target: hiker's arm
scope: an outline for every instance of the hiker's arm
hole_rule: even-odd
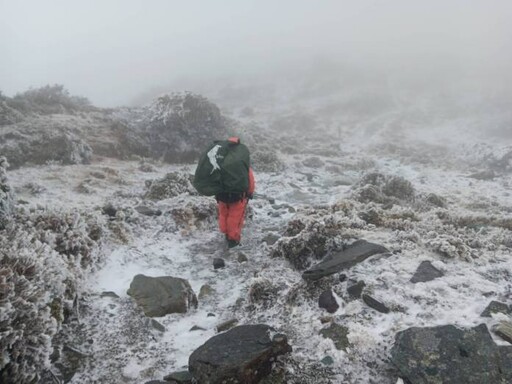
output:
[[[252,195],[254,194],[255,190],[255,183],[254,174],[252,169],[250,166],[249,171],[249,182],[248,197],[249,195],[252,199]]]

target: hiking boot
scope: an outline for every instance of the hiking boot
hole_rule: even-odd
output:
[[[240,243],[238,241],[230,239],[227,239],[228,247],[229,248],[233,248],[239,245]]]

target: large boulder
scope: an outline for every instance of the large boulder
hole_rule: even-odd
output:
[[[134,298],[137,303],[143,310],[147,317],[158,317],[173,313],[186,313],[190,307],[197,307],[198,303],[197,298],[188,281],[184,279],[169,276],[151,277],[140,274],[135,276],[127,293]]]
[[[329,255],[322,261],[304,272],[302,276],[305,280],[317,280],[323,277],[331,275],[357,264],[376,254],[385,253],[389,252],[386,248],[380,245],[368,242],[364,240],[358,240],[346,249],[340,252],[336,252]]]
[[[395,338],[395,343],[391,351],[391,360],[398,369],[402,377],[407,379],[412,384],[461,384],[479,384],[486,383],[503,384],[512,382],[512,346],[499,346],[495,344],[485,324],[469,329],[460,329],[452,325],[441,326],[428,328],[410,328],[397,334]]]
[[[288,344],[286,336],[279,334],[272,335],[273,329],[266,325],[261,324],[257,325],[245,325],[236,327],[224,333],[214,336],[193,352],[189,359],[189,371],[199,383],[217,384],[226,383],[252,384],[257,383],[271,372],[273,362],[277,356],[291,352],[291,348]]]

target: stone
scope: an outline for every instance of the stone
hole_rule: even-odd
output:
[[[219,333],[226,331],[232,328],[238,323],[238,319],[234,318],[233,318],[217,325],[216,327],[216,331]]]
[[[457,384],[510,383],[512,379],[512,346],[497,346],[493,340],[485,324],[468,329],[460,329],[452,325],[422,328],[413,327],[397,333],[395,337],[395,342],[391,350],[391,360],[400,372],[400,376],[414,384],[432,384],[430,383]]]
[[[236,327],[227,332],[214,336],[193,352],[189,358],[189,371],[197,382],[210,384],[233,383],[255,384],[271,373],[273,363],[278,356],[291,352],[291,348],[288,344],[286,335],[276,334],[271,338],[272,328],[263,324],[256,325],[245,325]]]
[[[326,276],[328,276],[349,268],[361,262],[374,255],[389,252],[386,248],[380,245],[368,242],[364,240],[358,240],[344,250],[327,256],[324,260],[309,269],[303,273],[302,277],[306,280],[314,281]]]
[[[166,329],[161,323],[156,320],[151,318],[152,319],[147,319],[146,325],[162,333],[166,331]]]
[[[340,325],[336,323],[332,323],[330,326],[321,330],[320,333],[323,337],[331,339],[334,343],[336,349],[346,351],[350,344],[347,336],[349,332],[347,327]]]
[[[330,313],[334,313],[338,310],[339,306],[333,294],[332,290],[328,290],[324,291],[320,296],[318,301],[319,305],[319,307],[325,309]]]
[[[209,284],[205,284],[203,285],[202,285],[199,292],[198,297],[199,300],[202,300],[213,294],[215,291]]]
[[[423,282],[427,282],[436,279],[436,278],[444,276],[444,273],[439,270],[432,265],[430,261],[422,261],[412,278],[411,277],[410,282],[414,283]]]
[[[493,328],[493,332],[507,342],[512,344],[512,322],[508,321],[502,321]]]
[[[180,372],[175,372],[168,375],[164,377],[165,382],[170,382],[173,384],[191,384],[193,381],[193,376],[187,371],[178,371]]]
[[[245,253],[241,252],[238,252],[237,259],[239,263],[247,262],[248,260],[248,258]]]
[[[262,242],[263,242],[270,246],[274,244],[279,240],[280,236],[276,234],[272,233],[268,233],[263,239]]]
[[[469,175],[468,178],[472,178],[478,180],[492,180],[497,177],[497,174],[492,170],[482,170],[484,171],[477,172]]]
[[[492,317],[492,313],[500,313],[508,315],[512,315],[512,306],[496,301],[491,301],[489,304],[482,313],[480,317]]]
[[[327,365],[333,365],[334,363],[334,361],[332,357],[330,356],[325,356],[321,361],[322,364]]]
[[[197,331],[205,331],[206,329],[196,325],[195,325],[189,330],[190,332]]]
[[[361,298],[361,295],[366,285],[364,281],[361,280],[361,281],[356,282],[358,283],[352,285],[347,288],[347,292],[352,299],[357,299]]]
[[[100,296],[103,297],[115,298],[116,299],[120,298],[115,292],[109,291],[105,291],[101,293]]]
[[[167,381],[157,380],[151,380],[144,383],[145,384],[171,384]]]
[[[158,209],[154,209],[149,207],[145,205],[140,205],[134,208],[140,214],[147,216],[160,216],[162,213],[162,211]]]
[[[390,310],[386,305],[372,297],[372,296],[365,294],[362,295],[362,300],[370,307],[374,309],[379,312],[384,313],[386,314],[390,312]]]
[[[347,279],[348,278],[346,274],[340,274],[339,277],[339,281],[341,282],[345,282]]]
[[[117,209],[111,204],[113,203],[107,203],[102,209],[102,213],[112,218],[115,218],[117,213]]]
[[[214,269],[218,269],[223,268],[225,267],[225,263],[224,259],[220,258],[214,258],[213,261],[213,265]]]
[[[135,276],[127,292],[143,310],[146,316],[151,317],[158,317],[173,313],[186,313],[190,307],[197,307],[198,303],[197,298],[188,281],[184,279],[169,276],[155,277],[150,277],[140,274]]]

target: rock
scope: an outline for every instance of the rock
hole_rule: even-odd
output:
[[[358,240],[343,251],[332,254],[327,257],[322,261],[303,273],[302,277],[306,280],[317,280],[323,277],[331,275],[353,266],[376,254],[389,252],[386,248],[380,245],[368,242],[364,240]]]
[[[331,290],[330,289],[325,291],[320,295],[318,302],[319,303],[319,307],[325,309],[330,313],[334,313],[338,310],[339,306]]]
[[[153,319],[147,319],[146,325],[160,332],[165,332],[166,330],[166,328],[160,323],[157,320]]]
[[[426,282],[436,279],[436,278],[444,276],[444,273],[439,270],[432,265],[430,261],[423,261],[417,269],[413,276],[410,280],[411,283]]]
[[[112,218],[115,218],[117,213],[117,208],[114,207],[112,203],[107,203],[102,209],[102,213]]]
[[[501,321],[500,323],[493,328],[493,332],[504,340],[512,344],[512,322],[508,321]]]
[[[276,234],[272,233],[268,233],[262,240],[262,242],[263,242],[270,246],[274,244],[279,240],[280,236]]]
[[[206,329],[196,325],[195,325],[189,330],[190,332],[197,331],[205,331]]]
[[[162,211],[158,209],[154,209],[149,207],[145,205],[140,205],[134,208],[140,214],[147,216],[160,216],[162,213]]]
[[[322,364],[327,365],[333,365],[334,363],[334,361],[332,357],[330,356],[325,356],[321,361]]]
[[[213,265],[214,269],[218,269],[223,268],[225,267],[225,263],[224,259],[220,258],[214,258],[213,261]]]
[[[492,170],[485,170],[483,171],[477,172],[472,174],[468,176],[468,178],[472,178],[478,180],[492,180],[497,177],[496,173]]]
[[[340,274],[339,277],[339,281],[342,282],[346,281],[347,279],[347,275],[345,274]]]
[[[266,325],[261,324],[257,325],[245,325],[236,327],[225,333],[214,336],[203,345],[194,351],[189,358],[189,370],[193,377],[200,383],[219,384],[228,382],[233,383],[253,384],[257,383],[271,372],[272,364],[276,357],[291,352],[291,348],[288,344],[286,336],[277,334],[270,338],[270,334],[274,330]]]
[[[238,254],[237,259],[239,263],[247,262],[248,260],[247,256],[242,252],[238,252]]]
[[[357,299],[361,298],[361,295],[366,285],[365,282],[361,280],[362,281],[359,281],[355,284],[347,288],[347,292],[352,299]]]
[[[384,304],[369,295],[363,293],[362,297],[363,301],[370,307],[382,313],[389,313],[390,311],[388,307]]]
[[[117,299],[120,298],[115,292],[109,291],[105,291],[100,294],[101,297],[108,297]]]
[[[333,321],[333,317],[331,316],[321,316],[323,317],[319,317],[321,318],[319,319],[322,324],[331,323]]]
[[[394,344],[391,350],[391,360],[401,373],[401,377],[408,379],[411,384],[429,384],[433,383],[456,384],[510,383],[512,379],[512,346],[500,347],[495,344],[485,324],[469,329],[459,329],[452,325],[448,325],[428,328],[410,328],[396,334]]]
[[[329,327],[321,330],[320,333],[323,337],[331,339],[334,343],[336,349],[346,351],[350,344],[347,336],[349,332],[347,327],[334,323],[332,323]]]
[[[445,199],[433,193],[430,193],[425,199],[425,201],[429,204],[439,208],[446,208],[447,204]]]
[[[178,371],[180,372],[175,372],[168,375],[164,377],[165,382],[170,382],[173,384],[191,384],[193,381],[193,376],[187,371]]]
[[[198,297],[199,300],[202,300],[211,295],[216,291],[208,284],[203,284],[205,285],[202,285],[199,292]]]
[[[500,313],[508,315],[512,315],[512,306],[496,301],[491,301],[489,304],[482,313],[480,317],[491,317],[492,313]]]
[[[188,281],[184,279],[169,276],[155,277],[150,277],[140,274],[135,276],[127,293],[134,298],[138,305],[143,309],[146,316],[153,317],[163,316],[173,313],[186,313],[191,306],[196,307],[198,304],[197,299]]]
[[[314,168],[316,169],[319,168],[323,167],[325,163],[320,159],[317,157],[309,157],[302,161],[302,163],[305,167]]]
[[[151,380],[144,383],[145,384],[169,384],[169,382],[168,381],[156,380]]]
[[[216,326],[216,330],[218,333],[226,331],[234,327],[238,322],[238,320],[234,318],[220,324]]]

